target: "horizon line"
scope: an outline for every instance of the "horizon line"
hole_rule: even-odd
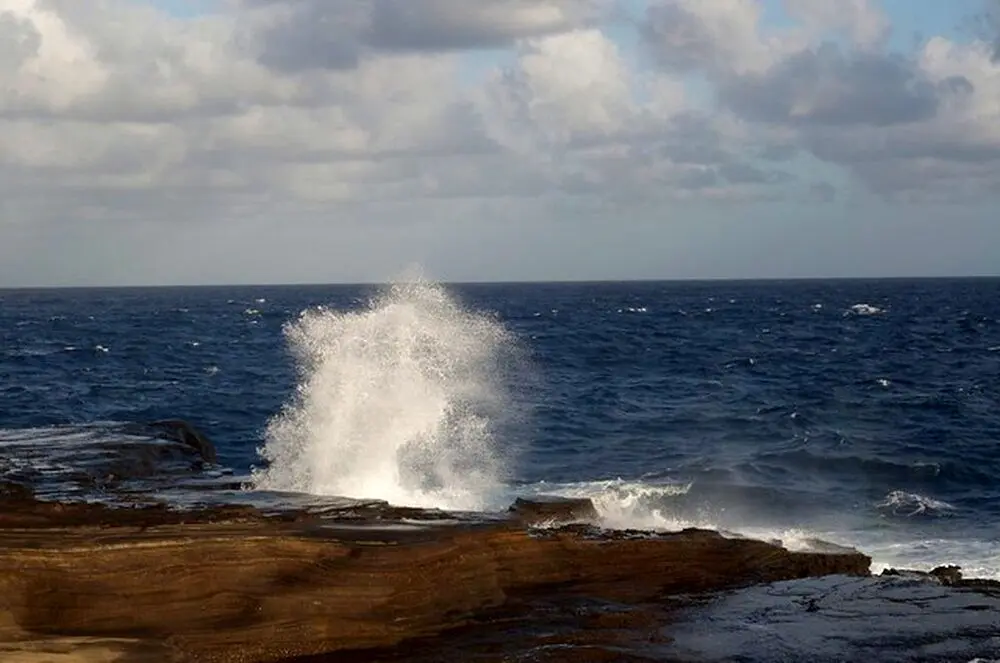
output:
[[[990,274],[946,275],[850,276],[737,277],[699,277],[592,279],[562,279],[540,280],[531,279],[455,281],[428,279],[445,286],[557,285],[585,285],[642,283],[646,284],[661,283],[753,283],[861,281],[906,281],[987,280],[1000,279],[1000,273]],[[34,285],[0,286],[0,292],[32,290],[93,290],[239,288],[330,287],[377,287],[392,284],[393,280],[379,281],[283,282],[274,283],[246,282],[184,284],[180,283],[96,285]]]

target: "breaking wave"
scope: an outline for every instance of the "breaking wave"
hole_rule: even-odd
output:
[[[497,440],[497,429],[513,412],[507,390],[516,344],[512,334],[492,316],[464,309],[442,286],[419,278],[393,284],[360,311],[308,310],[284,330],[302,376],[295,397],[267,426],[264,446],[258,451],[269,465],[254,472],[254,486],[261,489],[380,499],[399,505],[474,511],[494,507],[512,461]]]

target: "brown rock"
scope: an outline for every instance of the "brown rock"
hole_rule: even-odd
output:
[[[516,519],[525,524],[536,525],[551,525],[586,522],[593,523],[597,521],[599,516],[592,501],[587,498],[572,498],[553,496],[538,496],[531,498],[517,498],[508,510]]]
[[[868,575],[869,558],[857,552],[797,553],[754,540],[725,538],[714,532],[694,530],[659,536],[642,533],[602,533],[586,525],[532,532],[517,521],[417,528],[389,520],[344,522],[303,514],[273,520],[249,508],[216,509],[184,514],[160,508],[114,510],[92,505],[55,505],[0,499],[0,659],[35,663],[39,651],[78,642],[78,656],[64,661],[134,661],[163,660],[226,663],[272,662],[337,653],[335,660],[374,660],[366,652],[393,652],[400,643],[431,642],[438,652],[464,627],[497,634],[497,626],[560,623],[566,633],[577,633],[596,613],[586,610],[612,602],[627,616],[593,621],[618,639],[623,623],[647,624],[650,620],[627,612],[632,608],[662,610],[666,596],[832,573]],[[607,651],[590,640],[578,643],[596,660],[605,660]],[[501,642],[482,645],[498,651],[517,643],[507,634]]]

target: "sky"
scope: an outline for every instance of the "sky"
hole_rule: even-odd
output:
[[[87,0],[0,0],[0,286],[381,282],[418,263],[431,276],[448,281],[1000,275],[1000,0]]]

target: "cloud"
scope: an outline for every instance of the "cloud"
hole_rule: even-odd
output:
[[[973,15],[965,22],[970,31],[987,44],[991,44],[993,49],[992,57],[993,61],[1000,61],[1000,0],[981,0],[981,10]]]
[[[798,21],[817,38],[821,39],[833,32],[846,35],[854,45],[864,50],[873,50],[884,46],[891,33],[891,22],[874,0],[840,0],[836,3],[825,0],[783,0],[791,18]]]
[[[372,4],[373,16],[370,37],[373,46],[393,50],[433,51],[478,48],[497,48],[509,45],[518,39],[562,33],[583,25],[596,12],[596,8],[584,0],[485,0],[478,2],[468,2],[464,0],[375,0]]]
[[[628,122],[635,120],[638,109],[633,99],[634,76],[615,44],[598,30],[572,32],[525,42],[512,66],[496,72],[486,89],[488,100],[484,108],[493,121],[495,140],[516,149],[520,147],[540,148],[547,153],[575,142],[613,138],[622,132]]]
[[[449,253],[503,245],[516,255],[514,232],[550,239],[565,219],[683,218],[688,209],[705,205],[737,215],[749,204],[824,204],[875,196],[887,200],[992,201],[1000,174],[1000,75],[993,37],[959,41],[935,35],[910,51],[891,50],[892,22],[875,1],[785,0],[786,21],[774,23],[759,0],[652,0],[647,10],[627,21],[629,2],[586,0],[220,0],[201,13],[174,15],[138,0],[0,0],[0,272],[0,282],[71,277],[76,264],[87,279],[184,276],[222,279],[261,262],[269,247],[328,243],[343,247],[386,247],[378,258],[357,259],[359,249],[338,248],[336,262],[319,255],[284,267],[289,274],[337,275],[391,273],[409,251],[446,261]],[[108,266],[109,255],[137,256],[144,247],[182,237],[204,245],[191,267],[125,257],[126,266]],[[254,259],[245,265],[228,247]],[[126,248],[107,249],[109,236]]]
[[[884,126],[930,119],[936,115],[943,96],[954,93],[962,94],[972,91],[972,84],[963,76],[952,77],[934,84],[915,65],[898,56],[880,54],[858,53],[847,56],[836,45],[825,43],[816,48],[790,54],[763,72],[732,76],[720,84],[722,100],[736,112],[750,119],[765,122],[800,124]]]
[[[643,31],[647,46],[663,69],[703,76],[712,84],[721,107],[754,126],[759,136],[772,136],[777,151],[802,151],[824,162],[843,167],[869,192],[889,197],[968,200],[969,196],[992,195],[991,178],[1000,173],[997,157],[998,87],[1000,68],[990,57],[991,45],[979,40],[961,44],[933,36],[914,53],[900,54],[885,47],[890,27],[884,14],[870,2],[858,0],[834,5],[813,0],[786,0],[790,16],[800,21],[793,27],[770,31],[762,27],[762,6],[749,0],[741,2],[666,0],[648,9]],[[846,39],[846,47],[833,39]]]
[[[259,38],[258,59],[265,65],[287,71],[307,69],[338,69],[355,67],[361,57],[370,57],[382,53],[437,53],[464,50],[505,48],[519,39],[562,33],[583,25],[597,16],[599,9],[588,0],[437,0],[299,0],[295,3],[279,0],[243,0],[242,6],[251,11],[249,23]]]
[[[758,28],[764,10],[761,4],[753,0],[670,0],[651,3],[641,26],[642,35],[660,65],[670,70],[685,72],[705,72],[711,76],[733,71],[740,73],[766,70],[789,44],[786,40],[762,38]]]

